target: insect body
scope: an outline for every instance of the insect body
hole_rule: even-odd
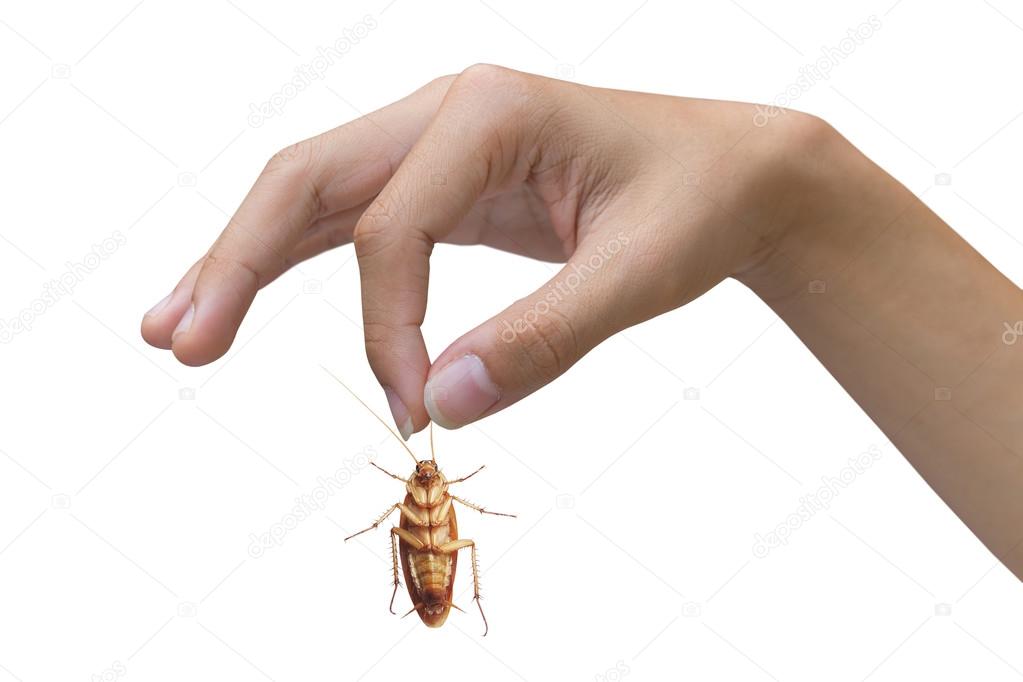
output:
[[[458,550],[470,548],[474,592],[473,599],[479,608],[487,635],[488,625],[480,603],[479,578],[476,544],[472,539],[459,538],[454,501],[485,514],[513,517],[515,515],[492,512],[449,493],[448,486],[467,480],[485,467],[460,478],[449,481],[438,468],[433,452],[432,424],[431,427],[431,460],[418,460],[402,440],[398,439],[416,462],[415,472],[407,480],[372,463],[374,467],[391,477],[405,483],[406,493],[403,501],[393,504],[370,526],[348,537],[345,541],[376,528],[396,510],[400,511],[400,525],[391,529],[393,589],[390,607],[391,613],[399,586],[399,558],[407,589],[414,606],[405,616],[415,611],[427,626],[438,627],[444,624],[452,607],[461,610],[452,602]],[[361,404],[366,404],[338,379]],[[375,417],[390,430],[386,422],[374,413]]]

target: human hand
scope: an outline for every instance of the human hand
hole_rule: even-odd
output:
[[[753,105],[599,89],[481,64],[430,83],[408,97],[367,116],[283,150],[270,160],[223,233],[164,300],[143,317],[142,334],[149,344],[170,350],[187,365],[207,364],[226,353],[257,291],[296,263],[353,240],[360,268],[366,348],[370,364],[386,394],[395,421],[404,438],[433,421],[447,428],[458,427],[505,408],[558,377],[589,350],[618,331],[685,304],[726,278],[754,267],[788,228],[811,181],[804,170],[833,135],[819,119],[794,112],[758,127]],[[455,341],[431,364],[420,329],[426,310],[430,253],[436,242],[486,245],[531,257],[567,264],[549,283]]]

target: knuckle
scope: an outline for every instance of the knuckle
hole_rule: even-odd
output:
[[[270,175],[291,175],[304,173],[313,166],[316,155],[317,144],[315,139],[307,139],[295,143],[281,149],[271,156],[265,166],[264,173]]]
[[[475,64],[462,71],[452,82],[448,90],[442,110],[447,119],[449,132],[454,135],[468,135],[473,149],[468,167],[478,171],[477,185],[484,189],[490,186],[491,180],[514,167],[521,149],[528,144],[525,140],[531,136],[531,122],[535,115],[535,96],[540,90],[535,85],[533,77],[514,70],[489,64]]]
[[[785,115],[772,120],[770,125],[776,126],[770,147],[758,156],[759,160],[754,168],[763,176],[770,176],[773,181],[785,183],[787,187],[796,187],[801,191],[816,187],[819,168],[826,165],[835,149],[845,144],[840,134],[823,119],[813,115],[789,110]]]
[[[258,269],[241,258],[215,254],[210,254],[206,258],[203,268],[206,272],[216,273],[221,277],[228,280],[236,280],[239,274],[250,281],[256,289],[260,288],[264,283]]]
[[[571,321],[563,314],[553,308],[542,315],[536,315],[535,319],[529,320],[518,334],[519,347],[527,365],[539,380],[544,383],[550,382],[565,372],[578,354],[577,336]]]
[[[366,210],[357,223],[353,231],[353,240],[357,254],[360,258],[371,257],[385,247],[393,232],[394,218],[393,214],[382,200],[377,199]]]
[[[488,63],[474,63],[461,71],[458,75],[456,79],[464,81],[468,80],[474,82],[492,82],[496,79],[500,78],[513,71],[504,67]]]
[[[815,115],[790,109],[778,109],[781,114],[770,119],[770,126],[774,127],[771,138],[775,143],[771,150],[779,152],[773,156],[798,154],[812,153],[829,147],[841,138],[834,128],[823,119]]]
[[[448,74],[443,76],[437,77],[432,80],[423,88],[429,90],[438,89],[446,91],[458,76],[458,74]]]
[[[786,128],[783,133],[796,143],[799,148],[813,149],[825,144],[836,136],[836,131],[823,119],[817,116],[802,112],[790,111],[784,123]]]
[[[509,86],[519,82],[523,79],[524,74],[504,67],[485,63],[476,63],[465,69],[452,80],[450,87],[451,93],[462,93],[466,92],[474,94],[484,93],[489,96],[506,92]]]
[[[379,372],[386,362],[393,354],[393,340],[396,330],[394,326],[381,320],[364,320],[363,328],[364,332],[364,340],[367,358],[373,370]]]
[[[299,187],[307,209],[306,219],[310,222],[327,213],[320,189],[323,181],[323,172],[317,170],[325,137],[319,136],[297,142],[282,149],[273,155],[266,164],[259,181]]]

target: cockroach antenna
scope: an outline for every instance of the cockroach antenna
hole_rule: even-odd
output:
[[[434,450],[433,425],[432,420],[429,425],[430,446],[431,454],[431,458],[435,465],[437,464]]]
[[[349,387],[338,377],[328,370],[325,366],[321,365],[321,368],[330,376],[341,385],[364,407],[389,431],[409,454],[418,466],[419,462],[415,455],[402,438],[392,429],[390,425],[371,408]],[[431,450],[432,448],[432,430],[431,432]]]

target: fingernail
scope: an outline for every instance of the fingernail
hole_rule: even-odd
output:
[[[190,328],[193,320],[195,307],[193,302],[188,308],[179,322],[172,334],[172,343],[179,334],[187,332]]]
[[[162,311],[167,305],[170,301],[173,295],[173,292],[165,297],[150,309],[146,314],[147,317],[156,315]]]
[[[477,355],[468,354],[450,363],[429,380],[424,391],[425,406],[432,420],[442,427],[450,429],[457,428],[474,420],[497,402],[500,397],[500,390],[491,380],[484,364]]]
[[[412,420],[404,403],[393,389],[389,387],[384,387],[385,395],[387,399],[392,416],[402,438],[407,441],[413,432],[413,425]]]

